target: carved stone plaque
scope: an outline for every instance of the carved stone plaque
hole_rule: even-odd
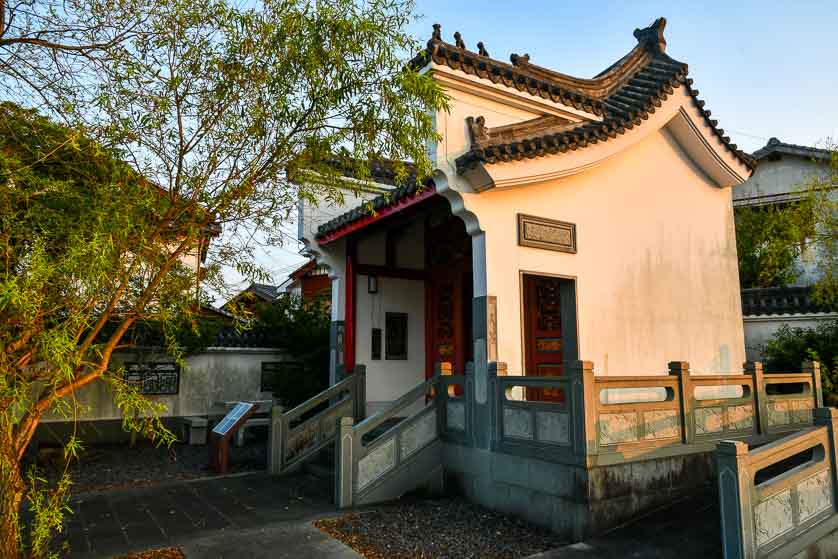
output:
[[[522,214],[518,214],[518,244],[522,246],[572,253],[577,253],[576,232],[576,224]]]

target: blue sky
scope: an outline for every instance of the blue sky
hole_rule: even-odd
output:
[[[633,29],[649,25],[656,17],[666,16],[667,54],[689,65],[689,72],[708,108],[734,142],[749,153],[763,146],[772,135],[792,144],[819,145],[838,134],[838,2],[795,1],[785,2],[775,0],[728,2],[695,0],[687,2],[595,1],[535,1],[417,0],[417,11],[422,17],[410,27],[413,34],[424,40],[430,37],[433,23],[441,23],[444,39],[453,43],[453,33],[460,30],[468,47],[476,51],[476,43],[482,40],[494,59],[507,60],[511,53],[530,53],[532,63],[579,77],[593,77],[635,46]],[[275,284],[283,281],[289,270],[302,261],[293,242],[264,252],[258,259],[273,271]]]

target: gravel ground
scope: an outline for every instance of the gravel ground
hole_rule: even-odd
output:
[[[567,543],[548,531],[515,518],[491,511],[461,499],[408,501],[330,519],[317,520],[314,525],[349,546],[368,559],[460,558],[481,558],[506,559],[519,558],[558,547]]]
[[[139,443],[134,447],[123,445],[98,446],[87,448],[81,453],[79,461],[70,465],[70,475],[73,482],[72,491],[78,493],[147,485],[177,480],[193,479],[215,475],[208,467],[209,446],[194,446],[175,444],[170,447],[158,447],[145,443]],[[231,447],[232,473],[266,469],[266,441],[252,442],[241,448]],[[40,465],[46,468],[47,479],[55,481],[62,468],[62,464],[53,462]]]
[[[170,548],[160,549],[137,553],[133,553],[116,557],[113,559],[186,559],[186,557],[179,548],[172,547]]]

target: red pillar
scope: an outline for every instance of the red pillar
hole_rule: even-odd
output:
[[[356,252],[354,239],[347,237],[346,247],[345,288],[345,328],[344,351],[344,360],[345,374],[353,374],[355,363],[355,333],[356,323],[355,319],[356,301],[356,285],[355,264]]]

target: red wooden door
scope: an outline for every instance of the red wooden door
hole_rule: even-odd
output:
[[[525,339],[525,375],[530,376],[560,376],[564,375],[563,362],[563,345],[560,290],[561,280],[556,278],[528,275],[524,275],[523,295]],[[561,402],[565,400],[563,392],[560,388],[527,388],[527,400],[535,400]]]
[[[426,231],[428,273],[426,295],[426,317],[427,321],[426,336],[426,376],[430,377],[433,373],[435,364],[441,362],[451,362],[454,374],[463,374],[466,362],[471,358],[471,311],[472,289],[471,260],[471,240],[465,232],[462,222],[455,217],[433,227],[429,227]],[[458,385],[457,396],[463,390]]]

